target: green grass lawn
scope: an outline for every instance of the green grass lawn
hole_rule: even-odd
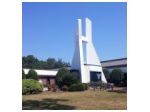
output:
[[[40,94],[28,95],[23,95],[22,100],[23,100],[22,107],[23,110],[45,110],[49,110],[53,109],[60,110],[70,110],[74,109],[85,110],[96,110],[100,109],[104,110],[109,109],[118,110],[127,109],[127,94],[125,93],[110,92],[97,90],[96,91],[90,90],[86,90],[88,91],[78,92],[44,92]]]

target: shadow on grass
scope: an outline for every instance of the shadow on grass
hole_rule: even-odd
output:
[[[59,104],[59,101],[64,102],[68,101],[69,100],[59,99],[44,99],[40,101],[38,100],[31,100],[23,101],[22,104],[22,109],[25,110],[71,110],[76,108],[73,106],[67,105]]]
[[[127,88],[120,88],[122,89],[114,90],[108,90],[108,92],[112,92],[123,93],[127,93]]]

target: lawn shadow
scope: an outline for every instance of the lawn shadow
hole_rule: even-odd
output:
[[[25,110],[71,110],[76,108],[73,106],[61,104],[60,105],[59,101],[65,102],[69,100],[61,99],[44,99],[40,101],[38,100],[31,100],[23,101],[22,104],[22,109]]]
[[[127,88],[120,88],[122,89],[114,90],[108,90],[108,92],[112,92],[123,93],[127,93]]]

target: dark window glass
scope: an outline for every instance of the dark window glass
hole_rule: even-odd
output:
[[[90,76],[91,82],[101,81],[101,72],[92,72],[94,71],[90,72]]]

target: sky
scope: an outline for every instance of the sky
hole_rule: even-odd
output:
[[[87,16],[92,22],[92,35],[94,45],[98,55],[101,61],[107,60],[127,57],[127,2],[107,2],[87,3],[89,2],[83,3],[70,3],[40,2],[23,2],[22,7],[23,5],[22,12],[22,56],[33,55],[41,60],[45,60],[50,57],[56,59],[60,58],[64,61],[71,62],[73,57],[75,40],[75,34],[77,30],[77,19],[83,19],[83,22]]]

